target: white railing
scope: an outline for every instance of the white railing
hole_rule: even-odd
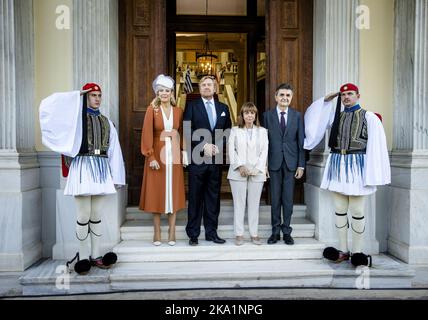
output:
[[[266,59],[262,59],[258,61],[257,62],[257,79],[259,80],[263,78],[265,78],[266,74]]]
[[[185,93],[183,93],[184,84],[182,83],[177,83],[176,86],[176,102],[178,107],[182,108],[182,109],[184,112],[187,96]]]
[[[228,104],[230,109],[232,124],[235,125],[237,124],[237,119],[238,115],[237,104],[235,96],[231,85],[227,84],[223,87],[225,88],[224,93],[224,98],[229,102]]]

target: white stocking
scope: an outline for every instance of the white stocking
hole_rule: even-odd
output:
[[[362,251],[365,227],[364,204],[364,196],[349,196],[349,210],[352,216],[352,225],[351,223],[352,231],[352,253],[361,253]]]
[[[77,211],[76,235],[79,241],[79,260],[89,259],[89,224],[91,209],[91,197],[89,196],[87,197],[75,197],[75,200]]]
[[[343,252],[348,252],[348,245],[347,241],[348,231],[349,225],[347,216],[348,208],[349,203],[348,196],[333,192],[334,197],[335,211],[336,211],[335,215],[336,219],[336,229],[338,234],[339,242],[339,250]]]
[[[92,209],[90,218],[91,242],[91,255],[92,259],[96,259],[101,257],[100,250],[100,240],[102,228],[101,224],[101,220],[103,207],[103,202],[104,196],[92,196]]]

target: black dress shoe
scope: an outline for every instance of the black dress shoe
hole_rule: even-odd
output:
[[[272,234],[269,238],[267,242],[269,244],[273,244],[278,243],[276,242],[280,240],[280,234],[274,235],[276,234]]]
[[[294,240],[291,235],[285,234],[283,238],[284,239],[284,243],[288,245],[294,245]]]
[[[215,235],[207,236],[206,237],[206,241],[211,241],[218,244],[224,244],[226,241],[225,240],[220,238],[216,233]]]
[[[189,241],[189,245],[194,246],[198,245],[198,239],[196,238],[190,238]]]

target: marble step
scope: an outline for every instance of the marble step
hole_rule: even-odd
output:
[[[322,251],[325,247],[323,243],[311,238],[295,238],[295,245],[291,246],[286,245],[281,241],[273,245],[264,244],[260,245],[254,245],[247,238],[245,244],[239,247],[234,244],[234,241],[229,238],[225,244],[216,244],[200,239],[198,246],[190,246],[187,240],[177,241],[176,245],[172,247],[165,243],[157,247],[148,241],[123,241],[112,250],[118,255],[118,259],[122,262],[159,262],[222,261],[266,260],[312,259],[322,259]]]
[[[92,268],[88,276],[80,276],[73,272],[69,274],[62,273],[65,262],[48,260],[41,264],[26,271],[20,279],[24,295],[45,295],[113,292],[123,290],[147,290],[247,288],[282,288],[286,287],[303,288],[339,288],[370,289],[411,288],[415,272],[410,266],[386,255],[378,255],[373,257],[373,267],[356,269],[349,263],[334,264],[321,259],[297,260],[218,261],[190,262],[123,263],[119,262],[114,268],[107,270]]]
[[[375,256],[376,265],[372,268],[356,269],[349,263],[335,264],[320,260],[285,260],[263,261],[215,261],[194,263],[190,262],[177,262],[172,266],[167,263],[146,264],[134,263],[120,264],[110,276],[112,288],[116,290],[149,289],[178,289],[217,288],[293,287],[348,288],[364,289],[385,288],[410,288],[414,272],[407,265],[397,262],[386,256]]]
[[[151,242],[153,239],[153,225],[152,221],[138,220],[130,220],[125,222],[121,228],[121,239],[125,241],[130,240],[146,240]],[[292,218],[291,225],[293,229],[292,236],[299,238],[313,238],[315,234],[315,224],[304,218]],[[220,215],[219,220],[218,233],[220,237],[230,239],[234,238],[234,234],[233,217],[221,217]],[[268,238],[271,234],[272,227],[271,226],[270,217],[260,217],[259,222],[258,233],[261,238]],[[180,220],[176,222],[176,240],[189,240],[185,230],[185,226],[188,220]],[[168,223],[166,219],[162,219],[161,222],[161,239],[168,239]],[[202,225],[200,239],[205,239],[205,234],[204,227]],[[249,235],[248,230],[248,226],[245,222],[245,234]]]
[[[66,267],[66,261],[54,260],[49,259],[39,265],[26,270],[24,275],[20,279],[23,295],[60,295],[69,294],[102,293],[111,291],[111,286],[110,275],[113,269],[108,270],[104,270],[97,268],[92,268],[87,276],[81,276],[73,271],[69,273]]]
[[[126,220],[152,220],[152,215],[139,210],[138,207],[128,207],[126,210]],[[222,200],[221,206],[220,213],[219,217],[233,217],[233,205],[232,200]],[[306,205],[295,205],[293,209],[293,217],[298,218],[306,218]],[[260,205],[260,217],[271,217],[271,206],[265,205]],[[183,209],[177,213],[177,220],[187,220],[187,209]]]

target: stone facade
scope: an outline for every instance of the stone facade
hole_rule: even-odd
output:
[[[423,0],[395,0],[395,44],[394,77],[394,130],[393,149],[391,158],[392,178],[389,197],[392,201],[387,202],[391,213],[389,227],[388,249],[390,253],[411,264],[428,264],[428,219],[426,214],[428,203],[428,95],[428,63],[427,59],[428,47],[428,3]]]
[[[0,28],[5,31],[0,34],[0,80],[0,87],[0,271],[23,271],[43,256],[63,259],[73,257],[78,245],[74,234],[75,222],[74,199],[63,196],[64,180],[60,175],[59,156],[51,152],[35,152],[35,135],[34,120],[38,117],[34,103],[34,59],[33,0],[3,0],[0,5]],[[394,123],[394,135],[391,159],[392,171],[392,185],[378,189],[377,194],[367,198],[366,209],[368,219],[365,246],[366,253],[388,252],[411,264],[428,263],[428,220],[425,213],[428,202],[428,136],[427,132],[428,114],[427,82],[428,4],[423,0],[395,0]],[[73,5],[73,87],[80,88],[84,82],[97,82],[104,88],[103,110],[119,126],[118,56],[119,49],[118,32],[118,0],[74,0]],[[359,82],[359,31],[354,26],[355,9],[360,0],[314,0],[314,99],[334,91],[344,82]],[[328,152],[327,144],[323,142],[312,153],[308,164],[305,188],[307,215],[316,225],[315,237],[328,245],[335,245],[337,240],[334,224],[334,207],[329,193],[319,188]],[[118,194],[107,198],[104,225],[105,249],[110,249],[120,241],[120,228],[124,220],[126,200],[126,188]]]
[[[35,134],[34,123],[35,116],[33,107],[34,93],[34,60],[33,0],[3,0],[0,5],[0,29],[3,30],[0,35],[0,50],[2,51],[0,63],[0,129],[0,271],[22,271],[42,257],[42,226],[40,222],[42,218],[42,210],[40,182],[40,173],[34,139]]]

